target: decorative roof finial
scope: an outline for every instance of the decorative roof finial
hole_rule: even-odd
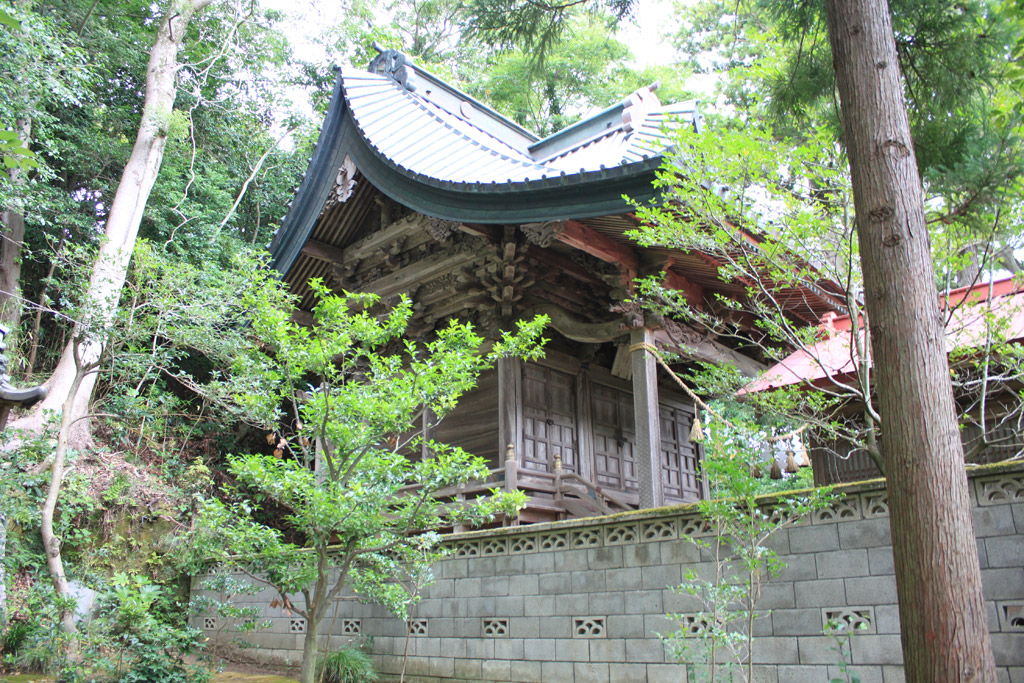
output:
[[[415,91],[415,83],[410,80],[412,60],[399,50],[387,49],[382,48],[375,40],[371,46],[379,52],[378,56],[371,60],[368,66],[368,71],[391,78],[404,88],[410,91]]]

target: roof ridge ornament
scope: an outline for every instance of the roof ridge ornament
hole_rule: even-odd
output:
[[[661,107],[661,103],[655,92],[660,86],[660,81],[656,81],[649,86],[638,89],[623,100],[622,127],[626,132],[630,132],[641,126],[650,112]]]
[[[398,50],[382,48],[375,40],[371,46],[378,51],[379,55],[371,60],[367,70],[372,73],[388,77],[410,92],[415,91],[416,85],[411,79],[413,62],[407,55]]]

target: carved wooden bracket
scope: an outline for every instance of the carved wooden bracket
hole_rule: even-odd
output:
[[[430,235],[435,241],[442,242],[447,241],[459,226],[459,222],[433,218],[429,218],[426,229]]]
[[[535,223],[523,224],[521,227],[528,241],[542,248],[550,246],[567,228],[567,223],[564,221],[549,221],[541,223]]]

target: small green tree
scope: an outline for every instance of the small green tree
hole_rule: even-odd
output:
[[[237,403],[277,432],[274,455],[251,453],[229,457],[229,471],[238,484],[232,502],[208,501],[202,509],[197,547],[212,553],[215,559],[277,589],[284,606],[307,620],[300,681],[313,683],[318,655],[320,624],[346,585],[404,618],[411,598],[400,579],[412,567],[429,565],[441,556],[439,528],[456,524],[480,524],[499,512],[513,514],[523,502],[522,494],[495,494],[466,505],[438,500],[436,491],[488,475],[486,463],[459,448],[427,441],[425,458],[410,457],[424,445],[414,428],[426,416],[443,417],[475,382],[479,373],[504,354],[538,356],[543,319],[520,324],[517,334],[507,334],[487,352],[481,352],[483,341],[469,326],[453,322],[426,343],[400,339],[414,310],[407,298],[380,314],[375,295],[332,295],[321,282],[312,281],[319,296],[311,329],[290,321],[290,304],[272,296],[250,295],[253,334],[265,343],[237,359],[230,380]],[[274,527],[259,520],[271,517],[278,521]]]
[[[673,590],[697,598],[702,609],[692,614],[669,614],[669,618],[680,623],[680,630],[663,637],[670,656],[686,664],[688,681],[742,680],[748,683],[753,680],[752,646],[754,621],[769,614],[755,609],[764,585],[785,566],[769,543],[773,534],[808,514],[829,504],[835,498],[829,489],[816,489],[798,493],[759,497],[762,481],[750,473],[757,463],[757,445],[767,440],[757,430],[716,421],[711,424],[711,435],[707,447],[708,456],[703,465],[714,496],[697,504],[700,514],[708,524],[710,535],[702,537],[687,536],[687,541],[699,547],[709,570],[705,573],[690,569],[685,572],[683,583]]]

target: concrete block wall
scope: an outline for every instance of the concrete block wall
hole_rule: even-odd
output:
[[[401,672],[408,631],[407,681],[495,681],[579,683],[686,680],[685,667],[668,659],[658,634],[672,632],[677,626],[664,615],[698,612],[696,599],[672,591],[688,568],[705,573],[711,566],[685,537],[710,534],[690,505],[611,516],[449,536],[452,555],[435,566],[435,578],[408,625],[351,595],[343,596],[323,625],[324,645],[334,649],[356,638],[372,637],[373,655],[387,680]],[[866,683],[903,681],[899,629],[886,493],[880,481],[843,487],[843,501],[777,533],[770,541],[787,566],[765,586],[758,609],[767,614],[756,622],[754,654],[758,680],[767,683],[823,682],[837,673],[834,641],[823,634],[824,623],[831,617],[867,625],[852,641],[852,665]],[[990,626],[1001,682],[1024,683],[1024,466],[980,468],[970,476],[973,511]],[[272,622],[272,628],[246,638],[259,649],[246,651],[251,656],[295,664],[300,656],[305,625],[297,615],[289,614],[267,589],[238,603],[258,605]],[[227,644],[235,634],[214,616],[199,616],[194,623],[211,637]]]

